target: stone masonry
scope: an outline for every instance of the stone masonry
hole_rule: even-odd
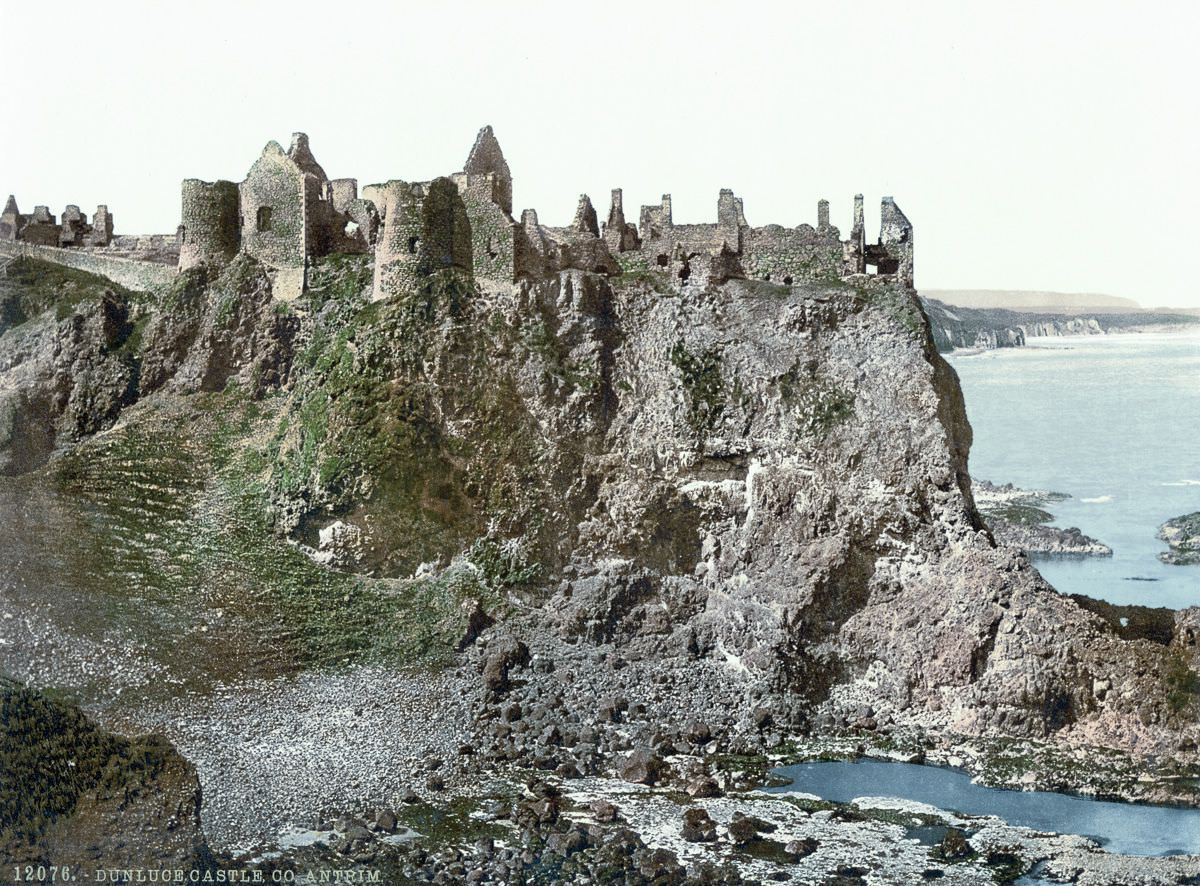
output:
[[[882,198],[880,239],[872,245],[865,241],[862,195],[854,197],[854,224],[846,241],[830,223],[828,201],[819,202],[816,225],[750,227],[741,201],[730,189],[719,192],[715,224],[675,224],[669,194],[660,203],[641,207],[637,225],[626,220],[621,189],[613,189],[607,220],[602,226],[589,196],[581,194],[573,223],[563,228],[540,225],[535,209],[524,210],[518,222],[512,215],[512,175],[491,126],[481,129],[461,171],[427,182],[392,181],[364,186],[360,197],[355,178],[329,179],[312,153],[307,135],[294,133],[289,151],[270,141],[241,184],[188,180],[183,183],[180,268],[224,264],[240,251],[256,257],[274,274],[276,296],[287,300],[303,293],[311,260],[335,252],[374,252],[376,300],[410,289],[438,270],[454,269],[488,285],[509,285],[571,269],[614,275],[634,271],[662,271],[678,286],[735,278],[759,279],[784,284],[868,274],[889,275],[913,286],[913,229],[891,197]]]
[[[20,212],[14,195],[10,195],[0,215],[0,242],[24,242],[32,245],[69,248],[86,247],[108,247],[113,239],[113,218],[106,205],[98,205],[91,225],[78,205],[70,204],[65,207],[59,220],[50,212],[48,206],[38,205],[32,214],[24,214]]]
[[[304,292],[312,260],[334,253],[367,253],[375,256],[374,297],[380,300],[413,288],[437,271],[452,270],[490,286],[510,286],[572,269],[610,275],[634,272],[662,272],[678,288],[737,278],[764,280],[784,285],[873,273],[913,285],[913,227],[891,197],[882,198],[880,236],[875,244],[865,242],[862,194],[855,197],[851,234],[845,241],[830,221],[828,200],[818,202],[816,225],[751,227],[746,220],[742,199],[726,188],[718,194],[715,223],[676,224],[669,193],[656,204],[641,206],[636,224],[626,220],[622,189],[612,189],[609,210],[603,224],[588,194],[580,195],[573,222],[564,228],[542,225],[535,210],[527,209],[514,219],[512,173],[490,125],[479,132],[461,171],[423,183],[396,179],[359,188],[357,178],[330,179],[312,152],[307,134],[294,133],[287,151],[276,141],[268,142],[242,182],[184,180],[181,191],[181,221],[176,234],[147,237],[114,236],[112,216],[105,205],[98,206],[90,224],[77,205],[68,205],[58,219],[43,204],[24,215],[11,195],[0,214],[0,242],[38,247],[51,258],[82,247],[125,259],[177,264],[179,270],[201,266],[222,267],[242,252],[255,258],[269,270],[277,299],[291,300]]]

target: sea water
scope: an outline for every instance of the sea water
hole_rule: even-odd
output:
[[[788,784],[764,789],[770,792],[799,792],[812,794],[828,801],[846,803],[858,797],[897,797],[968,815],[996,815],[1010,824],[1042,830],[1083,835],[1096,840],[1110,852],[1134,855],[1200,854],[1200,810],[1102,801],[1051,792],[1026,792],[996,789],[977,784],[964,771],[905,763],[865,760],[857,762],[811,762],[777,768],[771,773],[789,780]]]
[[[1072,498],[1047,505],[1058,526],[1075,526],[1114,549],[1112,558],[1038,559],[1037,568],[1061,593],[1086,595],[1117,603],[1178,608],[1200,604],[1200,566],[1167,566],[1156,557],[1168,547],[1154,536],[1166,519],[1200,510],[1200,332],[1128,334],[1032,339],[1028,346],[947,357],[959,375],[974,436],[969,465],[971,476],[1025,488],[1061,492]]]

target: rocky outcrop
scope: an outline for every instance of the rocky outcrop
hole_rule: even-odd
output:
[[[1011,484],[998,486],[987,481],[975,480],[974,488],[976,502],[998,543],[1016,547],[1032,557],[1059,557],[1112,556],[1112,548],[1084,534],[1076,527],[1061,528],[1049,525],[1054,515],[1043,509],[1051,503],[1067,498],[1066,494],[1014,488]]]
[[[88,275],[26,259],[19,266],[25,269],[0,287],[0,476],[25,473],[44,465],[54,451],[111,426],[123,410],[143,396],[163,388],[182,393],[223,391],[231,383],[257,397],[285,383],[290,370],[298,318],[274,303],[266,274],[251,260],[243,257],[210,282],[204,269],[190,269],[157,296],[157,301]]]
[[[206,493],[135,536],[157,546],[131,567],[149,572],[190,564],[162,600],[197,593],[187,576],[202,576],[204,617],[216,603],[242,618],[248,602],[287,627],[290,649],[344,666],[362,652],[460,662],[462,684],[432,697],[461,699],[473,716],[441,726],[473,730],[488,759],[527,763],[570,777],[630,766],[629,776],[658,782],[675,750],[708,744],[736,753],[776,745],[799,730],[910,730],[946,736],[1022,737],[1194,760],[1199,692],[1190,659],[1172,640],[1121,632],[1121,622],[1056,594],[1020,550],[998,544],[977,506],[968,470],[971,433],[956,375],[938,353],[916,294],[888,279],[862,277],[806,286],[651,272],[614,276],[573,269],[538,282],[488,287],[441,270],[404,293],[373,302],[366,258],[316,264],[306,294],[282,309],[272,303],[259,268],[243,259],[213,283],[184,274],[145,332],[140,407],[103,441],[78,447],[71,464],[101,466],[105,488],[121,491],[132,471],[117,432],[141,426],[156,444],[139,448],[137,470],[151,476],[160,447],[183,459],[190,454],[154,429],[155,410],[203,400],[220,444],[193,434],[189,444],[210,454],[176,467]],[[304,572],[274,549],[244,541],[274,530],[339,571]],[[421,776],[431,793],[482,765],[468,754]],[[455,636],[429,626],[461,603]],[[223,749],[206,764],[213,778],[230,778]],[[238,648],[240,621],[228,616],[229,650]],[[134,508],[110,508],[118,527]],[[254,705],[277,703],[260,685]],[[237,390],[273,393],[255,401]]]
[[[201,872],[213,866],[200,826],[200,790],[194,769],[163,738],[151,736],[128,740],[100,730],[72,704],[54,700],[11,681],[0,679],[0,856],[15,864],[52,865],[90,872],[101,866],[144,868],[180,867]]]
[[[1160,528],[1157,537],[1168,544],[1169,550],[1159,554],[1159,558],[1162,562],[1174,565],[1200,565],[1200,511],[1167,520]]]
[[[0,352],[0,475],[20,474],[43,465],[57,447],[68,445],[111,425],[123,407],[136,397],[137,367],[134,357],[140,311],[128,292],[85,275],[47,267],[45,278],[37,278],[39,263],[26,260],[22,265],[37,285],[25,284],[20,277],[0,284]]]
[[[297,318],[273,299],[270,282],[261,264],[242,255],[210,282],[206,268],[186,269],[163,294],[164,308],[148,324],[141,368],[141,393],[148,394],[164,387],[182,393],[223,391],[231,382],[256,397],[287,382],[293,353],[292,345],[297,329]]]

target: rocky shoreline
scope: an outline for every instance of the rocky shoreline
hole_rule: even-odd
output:
[[[986,519],[998,543],[1017,547],[1032,557],[1059,557],[1112,556],[1112,548],[1084,534],[1076,527],[1061,528],[1049,525],[1054,516],[1044,508],[1050,504],[1070,497],[1062,493],[1018,489],[1009,484],[997,485],[985,480],[974,480],[973,487],[977,506]]]
[[[1060,314],[997,308],[967,308],[947,304],[933,298],[922,298],[923,305],[930,319],[932,335],[940,351],[980,351],[1009,347],[1024,347],[1030,338],[1121,334],[1187,332],[1196,330],[1200,319],[1185,313],[1119,312],[1074,316]]]
[[[1200,565],[1200,511],[1174,518],[1163,523],[1156,537],[1168,544],[1169,550],[1159,554],[1159,558],[1162,562],[1172,565]]]

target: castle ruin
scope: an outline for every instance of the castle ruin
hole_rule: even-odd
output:
[[[268,143],[241,182],[188,179],[181,184],[181,223],[174,234],[139,237],[114,235],[112,214],[101,204],[90,222],[76,205],[67,206],[58,221],[45,205],[23,215],[11,195],[0,217],[0,253],[37,250],[37,256],[130,281],[161,281],[164,274],[202,266],[220,268],[244,253],[268,268],[276,298],[291,300],[304,292],[312,261],[333,253],[373,254],[375,300],[410,290],[436,271],[452,269],[486,285],[512,285],[573,269],[609,275],[641,271],[665,273],[680,288],[733,279],[765,280],[785,285],[874,274],[913,286],[913,227],[890,196],[882,199],[880,235],[874,244],[866,241],[862,194],[854,197],[853,223],[848,240],[830,223],[829,202],[818,201],[816,225],[751,227],[745,217],[743,201],[728,189],[718,194],[715,223],[675,224],[669,193],[657,204],[641,206],[635,223],[626,219],[622,190],[613,189],[606,221],[601,223],[589,196],[581,194],[570,226],[542,226],[534,209],[523,210],[518,221],[513,214],[511,172],[490,125],[480,131],[461,171],[421,183],[395,179],[359,188],[356,178],[330,179],[312,152],[307,134],[295,133],[286,152],[275,140]]]
[[[46,205],[36,205],[33,214],[24,214],[20,212],[14,196],[10,195],[0,216],[0,241],[13,242],[26,242],[36,245],[66,248],[89,246],[108,247],[113,239],[113,219],[106,205],[98,205],[92,223],[88,224],[86,215],[74,204],[66,206],[59,222]]]
[[[854,197],[854,222],[848,240],[829,221],[829,202],[819,201],[816,225],[750,227],[745,218],[743,203],[730,189],[719,192],[715,224],[675,224],[669,194],[657,205],[641,206],[636,225],[626,220],[621,189],[613,189],[607,221],[601,225],[590,197],[581,194],[573,222],[564,228],[541,225],[535,210],[525,209],[517,222],[512,213],[512,174],[490,125],[481,129],[461,171],[426,182],[390,181],[365,186],[359,196],[356,178],[330,179],[312,154],[307,134],[295,133],[288,151],[270,141],[241,183],[188,179],[183,184],[179,268],[225,264],[241,251],[257,259],[272,272],[277,297],[291,299],[303,292],[312,260],[331,253],[374,253],[374,299],[382,299],[410,288],[437,270],[454,269],[481,282],[508,285],[573,269],[612,275],[641,270],[669,272],[680,286],[736,278],[760,279],[785,284],[873,273],[913,285],[913,229],[892,197],[882,198],[880,235],[876,243],[866,242],[862,195]]]

